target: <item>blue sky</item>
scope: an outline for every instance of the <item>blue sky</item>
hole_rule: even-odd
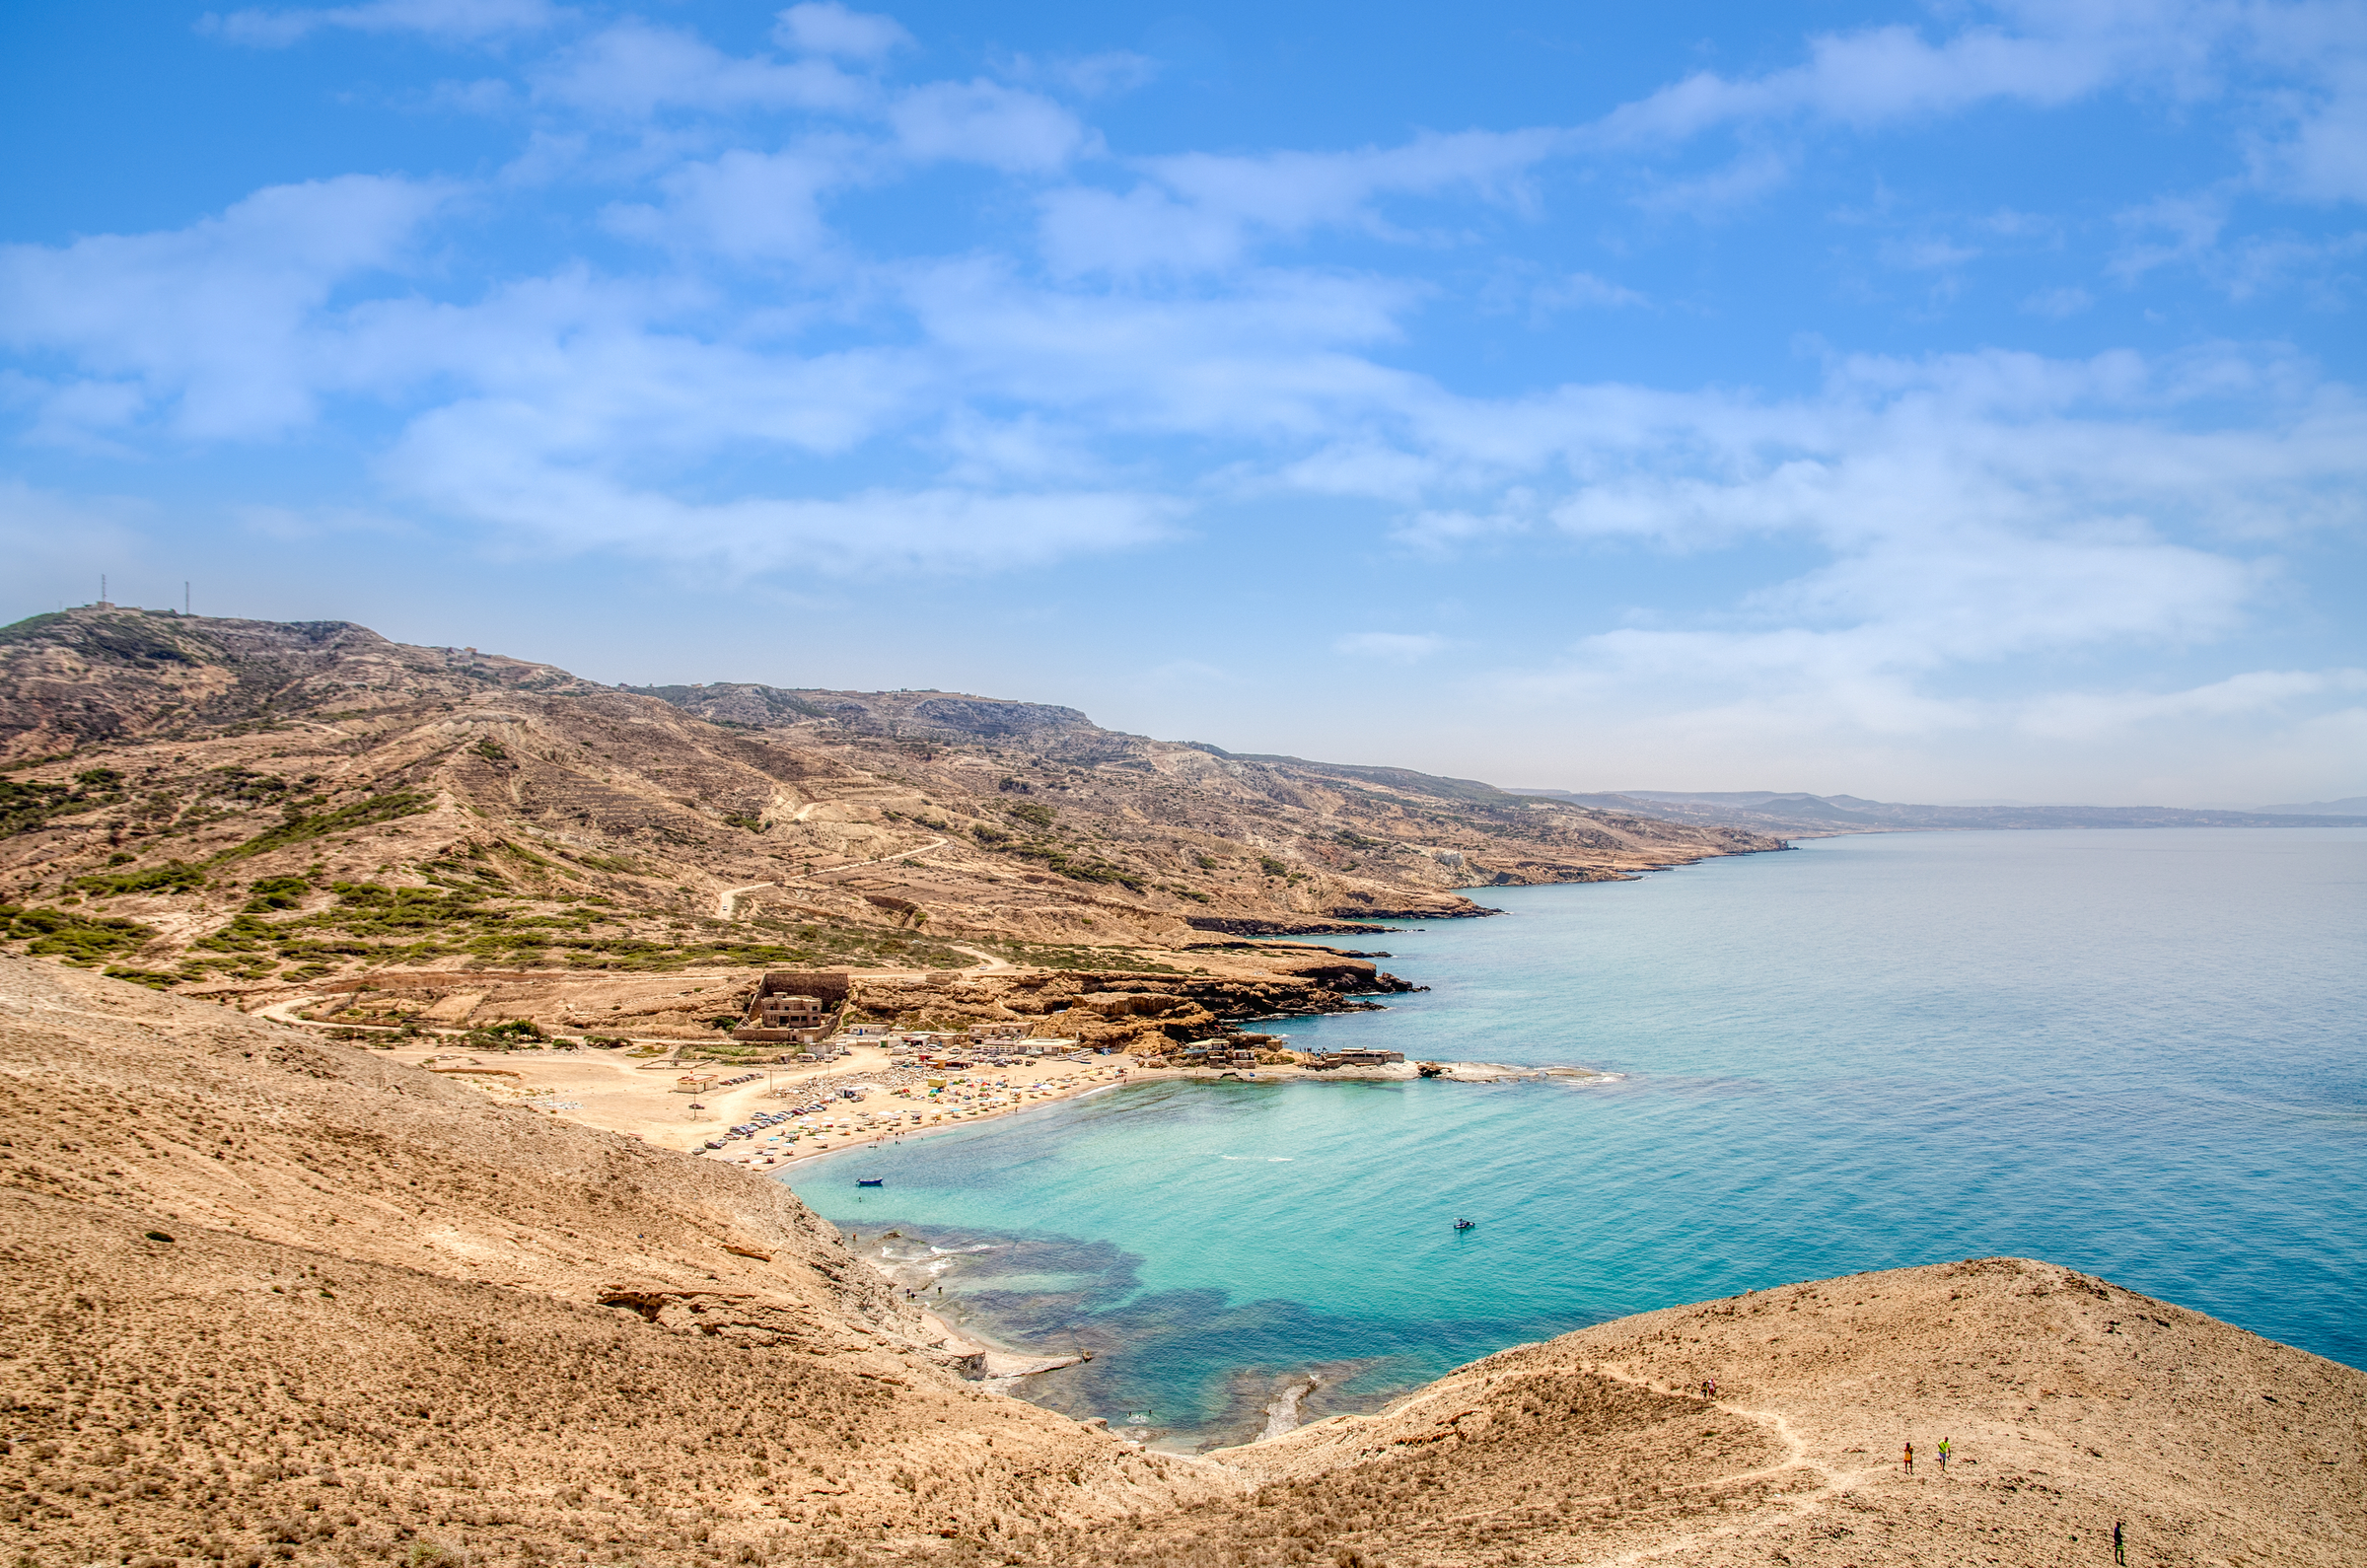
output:
[[[493,647],[609,679],[956,688],[1073,704],[1117,727],[1231,746],[1574,788],[1801,788],[1905,798],[2252,804],[2367,793],[2367,4],[2113,3],[1630,7],[1020,7],[414,0],[262,9],[35,3],[0,17],[0,525],[7,618],[93,599],[105,571],[119,602],[275,618],[354,618],[404,640]]]

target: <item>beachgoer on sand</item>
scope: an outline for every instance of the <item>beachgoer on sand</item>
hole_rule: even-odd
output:
[[[2125,1564],[2124,1522],[2116,1521],[2114,1528],[2113,1538],[2116,1564]]]
[[[1913,1470],[1914,1457],[1914,1452],[1911,1442],[1905,1444],[1902,1461],[1902,1469],[1907,1473],[1911,1474]]]
[[[1951,1440],[1943,1438],[1937,1446],[1936,1452],[1941,1469],[1945,1474],[1952,1452]]]

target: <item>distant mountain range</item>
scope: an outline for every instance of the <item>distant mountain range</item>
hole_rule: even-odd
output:
[[[2355,796],[2333,801],[2298,804],[2261,806],[2255,809],[2259,813],[2276,815],[2311,816],[2340,816],[2367,817],[2367,796]]]
[[[1547,789],[1511,789],[1507,793],[1549,799],[1595,810],[1637,813],[1707,825],[1737,826],[1770,833],[1927,829],[1992,830],[2085,827],[2143,828],[2176,827],[2280,827],[2367,824],[2367,797],[2305,805],[2263,807],[2254,811],[2094,806],[1950,806],[1890,803],[1849,796],[1827,797],[1794,791],[1680,792],[1642,790],[1589,794]]]

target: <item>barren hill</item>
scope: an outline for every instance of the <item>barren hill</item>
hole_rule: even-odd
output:
[[[1523,799],[1467,780],[1232,754],[1105,731],[1072,710],[944,693],[789,692],[754,686],[670,688],[659,696],[598,686],[548,667],[462,649],[409,648],[341,622],[286,625],[94,607],[30,618],[0,631],[0,876],[7,935],[31,952],[95,962],[152,984],[259,989],[394,966],[673,970],[694,965],[948,970],[985,962],[1124,967],[1127,953],[1214,934],[1335,929],[1382,914],[1477,914],[1465,887],[1616,878],[1642,867],[1779,846],[1757,833]]]
[[[1825,1281],[1628,1319],[1479,1361],[1371,1416],[1344,1417],[1199,1461],[1164,1458],[966,1381],[864,1263],[776,1183],[514,1107],[360,1051],[201,1003],[25,960],[0,959],[0,1246],[6,1248],[0,1524],[21,1564],[263,1563],[834,1562],[1481,1565],[1501,1563],[2104,1564],[2113,1522],[2125,1521],[2135,1564],[2351,1564],[2367,1549],[2367,1376],[2059,1267],[2002,1258]],[[1936,1473],[1931,1449],[1946,1436],[1958,1458]]]

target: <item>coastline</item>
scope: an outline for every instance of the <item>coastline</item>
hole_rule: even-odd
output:
[[[1184,1414],[1175,1401],[1112,1396],[1165,1361],[1169,1325],[1155,1312],[1147,1319],[1125,1303],[1133,1288],[1112,1278],[1096,1285],[1016,1284],[1010,1275],[1063,1270],[1064,1261],[1044,1261],[1044,1242],[1074,1256],[1072,1239],[1038,1237],[1029,1228],[974,1231],[957,1222],[947,1230],[891,1202],[867,1223],[850,1207],[823,1208],[825,1189],[850,1196],[852,1176],[822,1168],[841,1154],[860,1158],[881,1141],[868,1139],[802,1158],[776,1175],[819,1211],[870,1271],[925,1308],[929,1342],[953,1356],[979,1359],[965,1375],[984,1388],[1108,1428],[1148,1451],[1191,1460],[1218,1449],[1269,1442],[1306,1424],[1373,1411],[1420,1380],[1396,1375],[1377,1385],[1363,1379],[1405,1353],[1349,1338],[1288,1352],[1278,1361],[1246,1348],[1215,1402]],[[1440,1082],[1615,1085],[1626,1075],[1590,1069],[1472,1062],[1453,1063]],[[1366,1084],[1427,1082],[1413,1062],[1354,1069],[1244,1072],[1243,1084],[1342,1081]],[[1205,1069],[1153,1069],[1059,1097],[1065,1101],[1133,1084],[1180,1082],[1212,1085],[1236,1076]],[[1096,1230],[1073,1239],[1125,1251],[1126,1236]],[[1094,1361],[1103,1367],[1035,1387],[1035,1378]],[[1224,1123],[1232,1097],[1192,1099]],[[1127,1423],[1123,1412],[1156,1408],[1169,1412],[1155,1420]],[[893,1170],[857,1161],[852,1174],[886,1174],[894,1190]],[[1058,1326],[1088,1299],[1073,1331]],[[995,1164],[990,1142],[975,1156],[988,1168]],[[948,1124],[911,1129],[915,1132],[952,1132]],[[810,1172],[822,1177],[821,1188],[803,1181]],[[1057,1142],[1072,1129],[1046,1133]]]

